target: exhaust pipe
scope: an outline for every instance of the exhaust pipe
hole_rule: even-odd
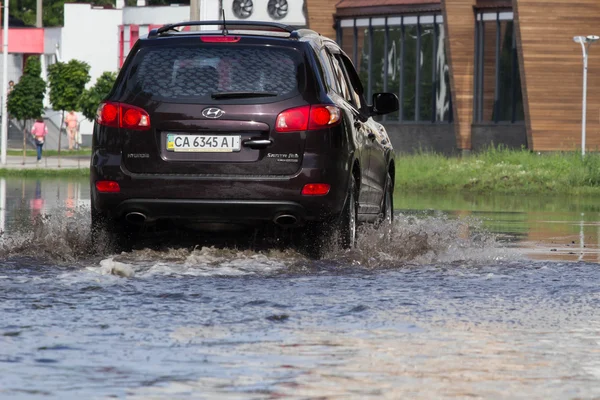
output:
[[[125,217],[126,221],[132,224],[139,225],[143,224],[146,220],[147,218],[145,214],[138,212],[131,212],[125,215]]]
[[[289,214],[281,214],[274,219],[274,222],[278,225],[284,227],[291,227],[297,224],[297,218],[293,215]]]

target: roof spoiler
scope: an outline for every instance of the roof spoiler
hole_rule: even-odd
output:
[[[236,26],[240,26],[260,28],[269,28],[269,30],[277,30],[287,32],[291,34],[297,31],[296,27],[278,23],[271,22],[251,21],[225,21],[227,27]],[[191,21],[165,25],[159,28],[151,30],[148,35],[148,38],[157,37],[169,31],[178,31],[174,28],[190,26],[200,26],[215,25],[220,26],[224,24],[224,20],[214,20],[212,21]]]

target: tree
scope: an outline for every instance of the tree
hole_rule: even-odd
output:
[[[86,118],[91,121],[95,121],[98,106],[110,92],[116,79],[116,73],[112,72],[104,72],[97,80],[94,86],[89,89],[84,90],[79,99],[78,107]]]
[[[23,159],[22,163],[25,164],[26,148],[26,143],[28,131],[27,122],[42,116],[44,109],[43,102],[46,89],[46,83],[41,77],[41,66],[39,57],[35,56],[30,56],[27,60],[24,72],[19,81],[9,95],[7,101],[7,108],[12,117],[21,121],[23,132]]]
[[[66,110],[70,110],[78,111],[78,102],[82,92],[83,92],[87,83],[90,79],[89,71],[90,67],[87,63],[76,60],[70,60],[68,63],[58,62],[52,65],[48,69],[49,91],[50,102],[53,109],[62,111],[62,117],[60,127],[61,130],[64,123],[64,115]],[[58,152],[59,159],[58,165],[60,168],[61,135],[59,135]]]
[[[115,3],[114,0],[77,0],[73,1],[67,0],[43,0],[43,27],[64,26],[64,4],[69,2],[82,3],[90,3],[95,6],[114,7]],[[25,25],[34,26],[36,19],[36,0],[10,0],[10,11],[11,17],[22,20]],[[146,4],[150,6],[163,5],[167,5],[172,3],[179,4],[189,4],[189,0],[147,0]],[[135,6],[137,2],[136,0],[126,0],[126,6]]]

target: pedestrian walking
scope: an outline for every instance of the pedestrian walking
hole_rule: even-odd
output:
[[[71,110],[65,118],[65,122],[67,130],[68,140],[69,146],[69,150],[73,150],[75,144],[77,139],[78,124],[78,119],[76,114],[74,110]]]
[[[31,133],[34,137],[37,150],[37,162],[39,163],[42,157],[42,149],[45,141],[45,137],[48,133],[48,129],[42,117],[37,118],[32,128]]]

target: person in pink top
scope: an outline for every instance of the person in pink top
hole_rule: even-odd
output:
[[[45,137],[48,133],[48,129],[44,121],[41,117],[37,119],[32,128],[31,133],[34,137],[37,149],[37,161],[39,162],[42,157],[42,148],[45,141]]]
[[[73,150],[77,138],[78,120],[77,116],[74,110],[71,110],[65,118],[65,123],[66,125],[69,144],[69,150]]]

